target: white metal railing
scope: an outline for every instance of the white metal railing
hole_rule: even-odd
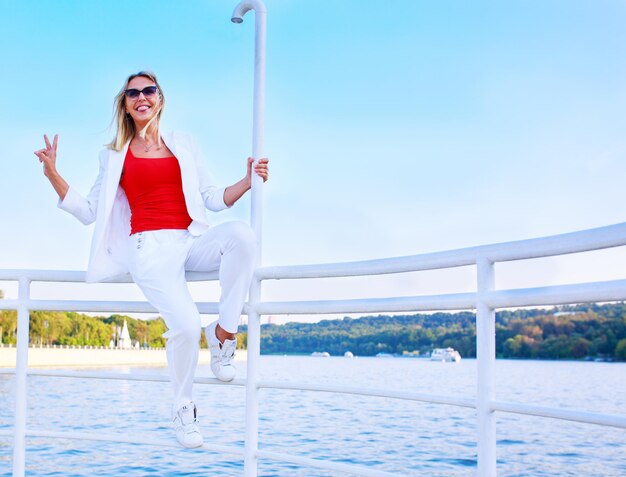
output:
[[[246,447],[205,445],[204,449],[240,455],[252,460],[245,471],[256,470],[258,459],[274,460],[365,476],[383,476],[398,475],[365,467],[258,450],[258,424],[259,390],[263,388],[304,390],[314,392],[343,393],[393,398],[473,408],[477,410],[478,476],[491,477],[496,475],[495,411],[546,417],[626,429],[626,415],[603,414],[581,410],[553,408],[494,400],[495,340],[495,308],[626,300],[626,280],[621,280],[521,289],[494,289],[494,263],[576,253],[626,245],[626,223],[562,235],[427,254],[368,261],[279,267],[262,267],[256,270],[255,278],[259,283],[264,280],[366,276],[476,265],[477,274],[477,291],[470,293],[403,297],[320,301],[260,302],[245,308],[249,318],[265,314],[338,313],[446,310],[455,309],[475,309],[477,313],[477,394],[475,399],[459,397],[362,388],[331,384],[289,383],[258,380],[256,371],[252,379],[236,380],[227,385],[246,387],[246,409],[252,408],[254,412],[246,412]],[[133,380],[167,381],[167,377],[94,372],[76,372],[64,370],[43,370],[27,369],[29,310],[117,311],[134,312],[156,311],[148,303],[123,301],[35,300],[30,298],[30,284],[34,281],[57,282],[83,282],[84,272],[31,270],[0,270],[0,280],[19,282],[18,299],[0,300],[0,309],[18,310],[17,367],[2,374],[15,373],[16,410],[15,414],[13,476],[23,476],[25,468],[25,437],[71,438],[170,446],[174,443],[146,438],[136,439],[112,434],[60,433],[50,430],[26,428],[26,384],[28,375]],[[216,274],[189,273],[188,280],[215,280]],[[198,303],[202,313],[217,313],[217,303]],[[197,384],[226,385],[212,378],[195,378]],[[248,338],[248,345],[260,349],[260,333]],[[258,354],[247,353],[255,370],[258,364]],[[250,450],[249,429],[254,431],[254,447]],[[12,435],[4,430],[0,435]]]

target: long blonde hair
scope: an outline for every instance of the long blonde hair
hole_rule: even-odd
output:
[[[165,105],[165,97],[154,73],[147,71],[142,71],[130,75],[126,80],[122,88],[115,98],[114,103],[114,113],[112,121],[116,123],[116,134],[113,140],[106,146],[116,151],[121,151],[124,147],[137,133],[135,125],[129,113],[126,112],[125,101],[126,101],[125,92],[130,82],[137,77],[144,77],[154,82],[157,87],[160,100],[159,109],[142,131],[139,131],[139,135],[143,138],[149,126],[156,120],[158,147],[161,143],[159,127],[161,115]]]

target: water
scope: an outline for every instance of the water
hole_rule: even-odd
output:
[[[407,476],[473,476],[476,471],[476,423],[475,410],[391,399],[288,390],[260,390],[260,447],[265,450],[364,465]],[[150,437],[174,440],[168,420],[170,390],[168,384],[42,377],[29,378],[29,427],[51,430],[73,429],[88,432],[146,433]],[[619,429],[540,418],[497,413],[498,475],[507,477],[536,476],[582,476],[621,477],[626,475],[626,432]],[[55,439],[27,438],[27,476],[240,476],[244,465],[239,457],[202,451]],[[476,361],[467,359],[457,364],[394,358],[328,358],[265,356],[261,358],[262,379],[272,380],[328,383],[468,397],[475,397]],[[626,363],[519,361],[498,360],[496,369],[497,399],[621,414],[626,410]],[[196,385],[195,394],[206,442],[243,446],[244,428],[244,388],[231,386]],[[258,475],[320,477],[345,475],[261,459]],[[0,429],[11,429],[13,413],[12,377],[0,376]],[[0,437],[0,476],[10,476],[12,451],[9,439]],[[117,367],[105,371],[166,374],[165,367]],[[200,365],[197,376],[210,376],[208,365]],[[239,364],[240,375],[245,375],[245,365]]]

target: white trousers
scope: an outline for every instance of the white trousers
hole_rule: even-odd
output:
[[[219,306],[219,324],[227,332],[236,333],[241,313],[252,278],[256,248],[255,235],[249,226],[242,222],[227,222],[210,228],[201,236],[193,236],[186,230],[160,230],[136,233],[129,237],[129,268],[133,279],[148,300],[159,312],[164,319],[169,330],[163,335],[167,339],[166,352],[174,398],[173,409],[176,410],[192,401],[192,386],[199,353],[199,345],[202,324],[198,310],[189,292],[185,277],[185,271],[210,271],[219,269],[219,280],[221,288],[221,296]]]

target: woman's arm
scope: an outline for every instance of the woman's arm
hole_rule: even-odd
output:
[[[58,172],[56,168],[56,159],[58,139],[58,135],[55,135],[52,146],[47,136],[44,133],[44,139],[46,144],[45,148],[39,150],[34,153],[43,165],[43,170],[44,174],[48,179],[59,196],[60,200],[64,199],[69,188],[68,184]]]
[[[217,186],[206,166],[201,153],[192,137],[188,137],[187,140],[193,153],[199,178],[199,185],[201,194],[206,208],[214,212],[218,212],[226,208],[230,207],[251,188],[251,171],[253,162],[252,158],[248,158],[248,164],[246,177],[234,184],[225,188]],[[255,171],[266,181],[268,177],[268,160],[263,157],[255,167]]]
[[[35,151],[35,153],[44,167],[44,174],[49,180],[59,197],[58,207],[74,215],[78,220],[87,225],[95,221],[100,190],[101,185],[106,171],[105,164],[105,155],[101,154],[100,161],[100,170],[98,176],[87,197],[83,197],[71,187],[58,172],[56,169],[56,159],[58,139],[58,135],[55,135],[52,146],[45,134],[44,139],[46,143],[46,148]]]
[[[224,195],[223,199],[225,204],[230,207],[238,200],[251,188],[252,170],[253,158],[248,158],[247,171],[246,177],[234,184],[228,187],[224,191]],[[262,157],[254,167],[255,173],[262,177],[264,182],[268,180],[268,159]]]

